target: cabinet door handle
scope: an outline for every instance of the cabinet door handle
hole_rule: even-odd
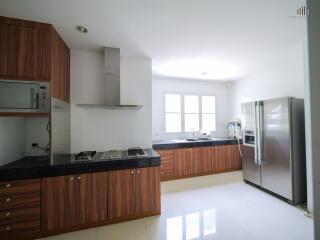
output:
[[[134,170],[132,170],[129,172],[133,175],[134,174]]]
[[[7,217],[11,216],[11,212],[6,212],[6,217]]]
[[[83,178],[80,176],[78,176],[77,179],[80,180]]]
[[[5,201],[8,203],[11,202],[12,199],[9,197],[7,198],[6,199]]]
[[[137,174],[141,175],[140,174],[140,170],[137,170]]]
[[[10,226],[6,226],[5,229],[6,231],[10,231],[11,229],[11,227]]]
[[[12,186],[9,182],[7,185],[6,183],[6,188],[11,188]]]
[[[72,181],[74,180],[74,177],[70,177],[69,180]]]

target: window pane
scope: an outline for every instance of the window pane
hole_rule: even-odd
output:
[[[199,100],[198,96],[195,96],[188,95],[184,96],[184,103],[185,113],[199,113]]]
[[[198,212],[197,212],[195,213],[194,213],[186,215],[186,240],[197,239],[199,238],[200,234],[200,217]]]
[[[186,132],[199,131],[199,114],[185,114],[185,130]]]
[[[177,113],[166,113],[166,132],[181,132],[181,114]]]
[[[215,113],[215,97],[213,96],[202,96],[202,113]]]
[[[165,97],[165,111],[168,112],[181,112],[181,104],[180,95],[178,94],[166,94]]]
[[[202,114],[202,131],[207,132],[211,131],[215,131],[216,129],[216,123],[215,114]]]

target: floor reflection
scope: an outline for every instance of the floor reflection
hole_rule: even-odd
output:
[[[216,209],[209,209],[199,212],[195,212],[182,216],[173,217],[167,219],[166,223],[167,235],[167,240],[186,240],[205,239],[212,236],[216,233]]]

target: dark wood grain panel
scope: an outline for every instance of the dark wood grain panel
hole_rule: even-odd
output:
[[[191,162],[191,167],[190,171],[189,171],[191,175],[195,174],[199,174],[201,172],[202,166],[202,148],[198,147],[196,148],[191,148],[190,151],[190,158],[191,159],[187,160]]]
[[[202,150],[202,154],[201,169],[201,173],[208,173],[212,171],[213,169],[213,147],[203,147]]]
[[[38,22],[27,20],[12,18],[8,17],[0,16],[0,22],[1,24],[14,25],[20,27],[26,27],[40,29],[46,30],[50,30],[52,27],[52,25],[51,24]]]
[[[7,53],[8,55],[7,49],[8,51],[7,34],[8,28],[7,24],[4,24],[0,23],[0,60],[0,76],[3,75],[7,75]]]
[[[34,219],[40,220],[40,205],[36,205],[34,206],[26,207],[16,208],[5,210],[0,211],[0,225],[17,222],[22,222],[30,220],[36,220]]]
[[[16,194],[8,195],[4,195],[0,196],[0,210],[13,208],[17,207],[21,207],[40,204],[40,192],[36,192],[34,193]]]
[[[7,70],[7,75],[12,76],[22,77],[27,79],[36,79],[50,81],[50,75],[51,37],[51,31],[47,29],[39,29],[28,27],[23,27],[12,25],[8,25],[7,39],[8,43]]]
[[[135,169],[127,170],[114,171],[110,172],[108,184],[108,211],[109,219],[131,216],[136,214],[135,205]]]
[[[11,181],[5,182],[0,182],[0,195],[20,194],[25,193],[40,192],[41,190],[41,180],[39,179],[30,179],[28,180]]]
[[[14,223],[10,224],[0,225],[0,229],[1,239],[7,239],[20,236],[22,237],[26,236],[30,234],[40,233],[40,220],[34,220],[32,221],[22,222],[18,223]]]
[[[68,47],[63,40],[59,35],[53,27],[52,32],[52,53],[51,66],[52,70],[51,75],[51,90],[52,96],[65,102],[69,102],[70,94],[70,51]]]
[[[43,231],[50,231],[64,228],[67,224],[68,215],[68,211],[65,197],[69,193],[67,192],[68,184],[68,178],[64,176],[59,177],[54,177],[44,178],[42,182],[42,214],[41,223]]]
[[[108,190],[109,172],[101,172],[99,173],[94,173],[93,176],[93,221],[95,222],[104,221],[108,220]]]
[[[93,188],[92,190],[93,183],[92,174],[82,174],[76,176],[76,185],[75,200],[75,204],[77,208],[76,211],[75,209],[77,219],[76,220],[76,224],[86,224],[92,222],[93,220],[92,211],[93,213]]]
[[[160,212],[160,204],[161,206],[160,199],[161,199],[160,192],[160,167],[150,167],[148,168],[142,168],[136,169],[136,180],[135,184],[136,194],[136,214],[142,214],[152,212]]]

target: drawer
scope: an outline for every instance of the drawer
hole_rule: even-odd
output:
[[[0,225],[7,224],[11,223],[18,222],[33,220],[40,219],[40,205],[36,206],[17,208],[5,210],[1,210],[0,213]]]
[[[173,170],[174,168],[174,164],[172,163],[167,163],[163,164],[163,162],[160,167],[160,170]]]
[[[4,182],[0,182],[0,196],[3,195],[18,194],[34,192],[40,192],[41,188],[41,184],[40,179],[31,179],[27,180],[14,181]]]
[[[174,170],[160,170],[160,177],[161,179],[165,179],[174,177]]]
[[[161,150],[163,151],[158,151],[159,154],[161,158],[161,160],[168,159],[173,159],[174,157],[174,151],[172,150]]]
[[[37,193],[21,194],[16,194],[12,195],[0,196],[0,210],[19,207],[24,207],[34,205],[40,205],[40,192],[35,192]]]
[[[8,224],[0,225],[0,230],[1,238],[13,237],[22,236],[30,234],[40,233],[40,220],[35,220],[33,221],[22,222],[20,223]]]

